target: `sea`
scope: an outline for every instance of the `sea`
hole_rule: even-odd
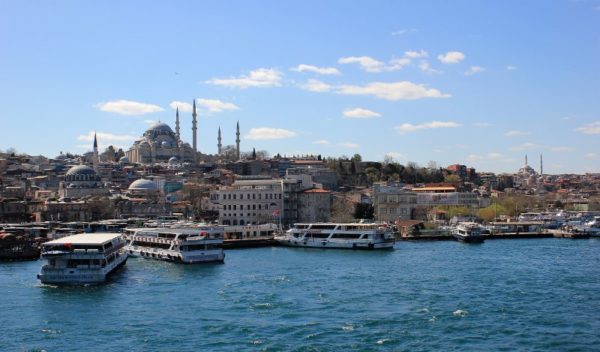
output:
[[[309,249],[279,247],[227,250],[224,264],[182,265],[131,257],[124,268],[102,286],[58,287],[41,285],[36,278],[41,261],[0,263],[0,351],[600,351],[600,240],[547,239],[489,240],[482,244],[466,244],[450,241],[398,242],[393,251],[364,251]]]

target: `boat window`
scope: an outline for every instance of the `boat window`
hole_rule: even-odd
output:
[[[335,223],[334,225],[333,225],[316,224],[312,225],[311,229],[323,229],[332,230],[336,227]]]

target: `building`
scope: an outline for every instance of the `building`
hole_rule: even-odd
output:
[[[99,176],[94,169],[84,165],[77,165],[68,170],[59,184],[59,189],[58,191],[59,197],[72,198],[80,198],[90,196],[108,196],[110,193],[108,188],[104,184]]]
[[[328,219],[331,199],[329,193],[302,193],[307,190],[313,188],[313,184],[309,176],[291,179],[274,179],[238,180],[230,186],[223,186],[212,192],[210,198],[212,202],[218,205],[219,213],[219,223],[225,225],[239,225],[273,223],[281,222],[285,227],[297,222],[301,217],[307,221],[316,221],[315,217],[310,215],[316,212],[301,207],[306,206],[317,206],[323,213],[317,215],[321,218]],[[328,204],[323,204],[326,197]]]
[[[286,169],[286,176],[306,174],[311,176],[314,182],[322,184],[323,188],[329,190],[334,190],[334,191],[338,189],[338,176],[337,172],[328,168],[324,167],[318,167],[310,166],[306,167],[293,167]]]
[[[165,123],[158,122],[147,129],[141,138],[134,142],[133,146],[125,153],[128,162],[141,164],[168,163],[170,159],[174,157],[183,162],[195,162],[195,153],[188,143],[184,143],[174,131]]]
[[[426,187],[414,188],[410,190],[401,187],[397,185],[388,185],[384,183],[375,183],[373,187],[374,213],[377,220],[389,222],[392,221],[413,219],[418,216],[416,211],[438,206],[461,206],[469,208],[475,208],[484,207],[489,204],[489,199],[480,197],[477,193],[471,192],[457,192],[454,187],[446,186]]]

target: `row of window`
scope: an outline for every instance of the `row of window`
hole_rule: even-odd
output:
[[[258,204],[258,207],[255,203],[251,205],[253,206],[247,205],[247,210],[251,210],[249,209],[256,210],[268,210],[268,204]],[[223,209],[226,210],[237,210],[237,205],[230,205],[225,204],[227,205],[223,205]],[[244,210],[244,206],[245,205],[241,204],[239,206],[239,210]]]
[[[268,194],[264,194],[264,199],[282,199],[282,194],[280,193],[266,193]],[[263,199],[263,194],[261,193],[253,193],[251,194],[246,194],[246,198],[245,199]],[[231,200],[231,199],[236,200],[238,195],[234,193],[225,193],[223,194],[222,195],[224,200],[228,199]],[[240,194],[239,195],[239,199],[242,200],[244,199],[244,193]]]

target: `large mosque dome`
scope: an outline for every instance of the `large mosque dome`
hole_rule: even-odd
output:
[[[149,127],[147,131],[145,132],[150,132],[150,133],[154,132],[165,133],[173,133],[173,131],[170,126],[165,123],[158,122]]]
[[[158,190],[157,186],[156,185],[153,181],[145,179],[139,179],[130,184],[131,185],[127,188],[130,190],[140,190],[153,191]]]
[[[83,176],[84,175],[95,176],[96,172],[91,168],[87,166],[83,165],[77,165],[68,170],[65,176],[74,176],[79,175]]]

